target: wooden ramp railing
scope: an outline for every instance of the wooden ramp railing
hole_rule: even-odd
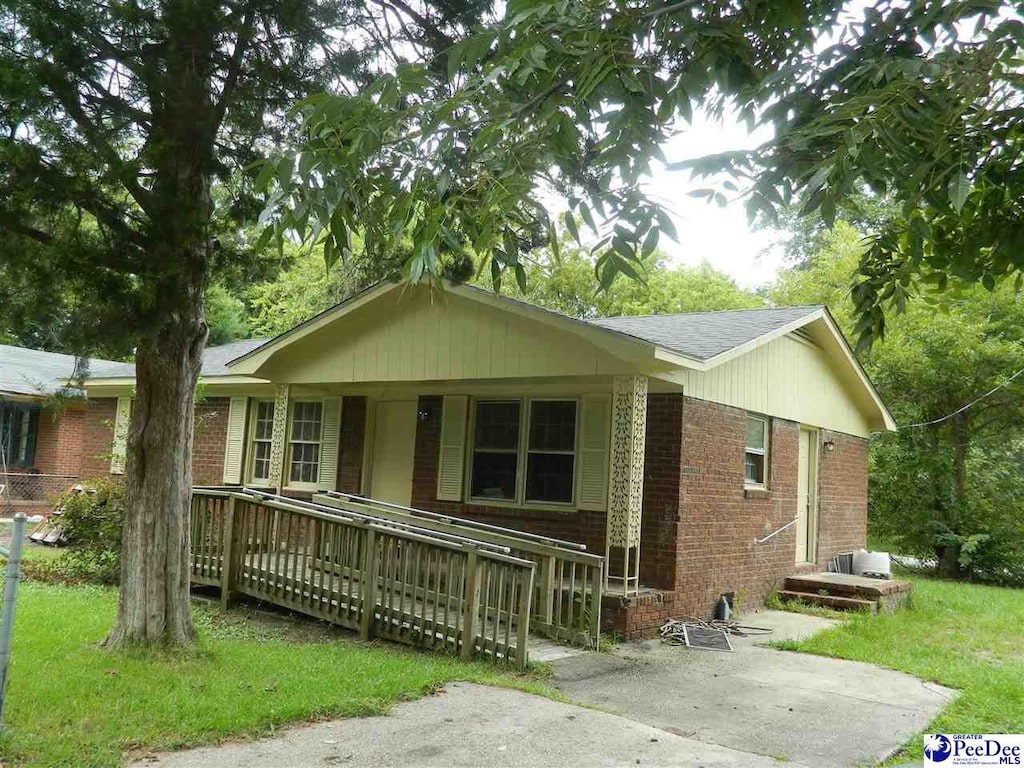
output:
[[[192,582],[219,587],[225,606],[232,591],[257,598],[358,631],[363,638],[379,637],[420,647],[444,649],[468,657],[479,656],[526,665],[530,622],[519,618],[531,616],[536,566],[532,561],[510,555],[507,547],[346,510],[323,511],[308,503],[286,501],[236,490],[195,488],[191,514]]]
[[[508,548],[511,555],[536,563],[538,576],[532,603],[531,626],[533,631],[556,640],[598,649],[604,558],[587,552],[584,545],[530,533],[517,531],[480,522],[387,503],[351,494],[326,492],[314,496],[314,502],[341,510],[363,513],[392,521],[413,525],[440,534],[458,535]]]

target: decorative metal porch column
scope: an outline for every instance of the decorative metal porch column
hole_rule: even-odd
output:
[[[624,376],[614,378],[612,412],[612,434],[610,464],[609,495],[606,535],[606,587],[612,583],[621,584],[623,595],[637,594],[639,590],[639,570],[647,407],[648,380],[644,376]]]
[[[275,385],[275,401],[273,417],[273,428],[271,440],[269,484],[280,494],[286,476],[285,463],[285,449],[290,390],[290,384]]]

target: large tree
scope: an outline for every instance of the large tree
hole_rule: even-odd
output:
[[[188,511],[190,502],[193,399],[208,330],[203,297],[213,273],[235,273],[246,260],[246,244],[233,242],[236,227],[258,211],[246,191],[246,167],[286,136],[286,112],[295,102],[327,88],[358,91],[398,59],[432,59],[481,16],[485,4],[473,0],[407,3],[403,0],[130,0],[123,2],[0,0],[0,274],[20,288],[18,307],[45,309],[59,291],[66,298],[61,332],[80,352],[118,342],[123,350],[136,347],[136,389],[126,468],[127,500],[120,606],[108,643],[188,643],[193,635],[189,599]]]

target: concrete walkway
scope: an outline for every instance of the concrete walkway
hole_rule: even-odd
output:
[[[632,720],[515,691],[462,683],[450,684],[442,694],[395,706],[389,716],[342,720],[291,729],[272,739],[164,754],[133,764],[137,768],[317,768],[328,766],[352,766],[367,767],[470,766],[586,768],[592,766],[673,766],[695,768],[776,768],[775,760],[677,736]],[[790,764],[786,768],[806,768]]]
[[[861,766],[885,758],[929,723],[951,699],[955,692],[901,673],[866,664],[781,651],[754,645],[767,639],[798,639],[832,625],[828,620],[791,613],[766,611],[741,618],[741,623],[775,628],[767,638],[733,638],[734,653],[688,649],[650,641],[623,644],[613,653],[578,656],[553,662],[556,684],[571,700],[592,705],[688,738],[814,766]]]
[[[701,768],[790,768],[863,766],[885,757],[926,726],[955,693],[896,672],[864,664],[773,650],[755,645],[755,640],[736,638],[733,653],[684,649],[653,641],[624,644],[611,653],[582,653],[553,660],[556,685],[572,700],[605,710],[585,708],[513,691],[461,683],[448,685],[442,694],[398,705],[388,716],[342,720],[287,729],[275,738],[152,756],[133,764],[138,768],[256,768],[346,766],[487,766],[572,767],[638,765]],[[768,611],[743,618],[744,623],[775,628],[771,639],[801,638],[832,625],[827,619]]]

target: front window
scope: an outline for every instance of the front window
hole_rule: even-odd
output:
[[[768,420],[762,417],[750,415],[747,420],[745,456],[745,481],[746,485],[765,486],[766,470],[768,464]]]
[[[532,399],[525,404],[520,400],[480,400],[475,403],[473,438],[470,474],[470,498],[484,501],[572,504],[574,500],[578,402],[573,399]]]
[[[257,401],[255,410],[252,433],[253,437],[252,458],[252,481],[270,481],[271,450],[273,434],[274,410],[275,405],[273,401]]]
[[[515,501],[517,494],[517,486],[521,405],[520,401],[479,401],[476,405],[470,497],[485,499]]]
[[[293,404],[289,456],[289,481],[293,483],[314,484],[318,482],[319,473],[320,450],[323,402],[304,402],[300,401]]]

